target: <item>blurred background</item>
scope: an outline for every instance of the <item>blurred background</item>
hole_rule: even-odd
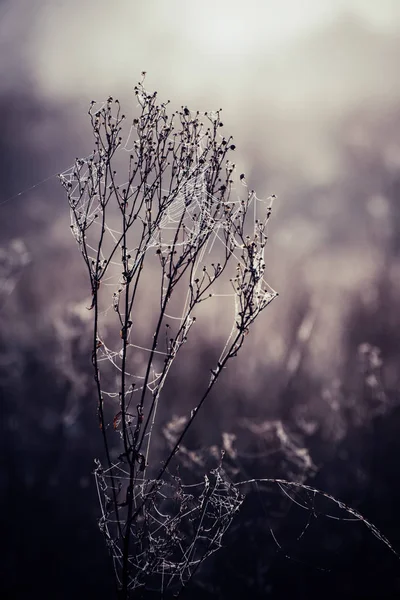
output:
[[[96,523],[99,512],[92,474],[94,457],[102,454],[90,361],[90,315],[81,309],[91,295],[83,262],[71,234],[68,203],[56,176],[94,149],[88,111],[90,101],[118,97],[128,118],[137,110],[132,89],[146,70],[146,88],[174,105],[202,111],[223,109],[224,133],[235,137],[237,165],[259,197],[277,194],[266,257],[268,282],[280,294],[258,321],[244,351],[219,385],[203,424],[190,441],[196,449],[226,443],[226,432],[237,446],[231,457],[243,456],[236,477],[295,476],[299,467],[312,484],[345,501],[374,523],[400,552],[399,426],[400,298],[400,79],[397,72],[400,53],[400,3],[395,0],[230,0],[174,0],[120,1],[0,0],[0,309],[1,489],[4,525],[1,597],[80,598],[112,598],[113,588],[110,561]],[[295,542],[308,517],[292,514],[276,523],[288,545],[279,547],[250,505],[220,557],[209,563],[208,590],[193,588],[193,597],[230,598],[251,592],[253,598],[285,598],[295,590],[299,597],[394,598],[400,594],[399,561],[364,527],[318,520],[318,531]],[[198,359],[184,365],[163,414],[179,415],[189,411],[195,378],[216,338],[213,333],[225,306],[214,303],[198,343]]]

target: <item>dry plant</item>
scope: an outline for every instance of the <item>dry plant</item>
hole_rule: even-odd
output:
[[[204,559],[221,546],[221,539],[244,498],[220,466],[205,475],[201,483],[188,486],[171,472],[171,463],[182,441],[230,359],[236,357],[254,321],[277,295],[264,281],[264,252],[273,197],[263,202],[247,186],[243,173],[238,182],[245,198],[236,196],[233,177],[235,165],[228,157],[235,149],[232,139],[221,135],[221,111],[206,113],[193,112],[186,107],[168,114],[168,102],[157,104],[157,93],[149,94],[143,86],[144,76],[134,90],[139,110],[124,138],[124,120],[119,101],[110,98],[99,107],[93,100],[89,111],[95,142],[94,152],[84,159],[77,159],[73,168],[58,176],[67,194],[72,218],[71,229],[80,249],[90,278],[93,316],[92,358],[98,403],[98,419],[104,442],[105,462],[97,460],[95,474],[102,512],[100,523],[112,556],[119,595],[123,600],[148,589],[180,593]],[[214,297],[232,297],[234,318],[219,358],[189,410],[190,414],[168,454],[161,459],[152,453],[152,440],[157,428],[157,411],[169,373],[192,332],[201,311],[200,306]],[[121,164],[127,176],[121,180],[118,174]]]
[[[134,89],[140,113],[124,131],[125,119],[118,100],[110,98],[99,107],[93,100],[89,111],[95,142],[93,153],[59,176],[70,203],[72,232],[80,248],[90,278],[93,321],[92,361],[97,395],[97,412],[105,450],[104,462],[96,459],[95,477],[101,508],[100,526],[112,556],[119,598],[126,600],[155,590],[161,598],[170,593],[179,597],[203,561],[221,547],[222,539],[249,490],[270,494],[275,487],[292,503],[309,514],[299,541],[317,517],[362,523],[397,556],[389,541],[359,513],[328,494],[304,483],[304,478],[315,469],[308,452],[289,439],[280,421],[255,426],[254,434],[273,434],[303,474],[298,482],[277,478],[248,479],[234,484],[222,467],[223,452],[233,464],[231,473],[241,473],[234,435],[225,433],[217,468],[205,473],[207,463],[181,443],[230,359],[236,357],[254,321],[277,295],[264,280],[267,227],[274,196],[263,202],[249,189],[243,174],[238,179],[245,198],[237,197],[233,177],[235,165],[228,157],[235,149],[232,139],[221,135],[221,111],[200,114],[185,107],[168,115],[168,103],[157,104],[157,94],[146,92],[142,80]],[[164,427],[157,412],[166,395],[165,385],[176,361],[186,354],[181,349],[192,336],[192,328],[208,316],[201,307],[213,297],[233,299],[233,318],[218,360],[184,417],[169,416]],[[379,402],[383,397],[376,373],[379,363],[368,361],[368,385],[378,389]],[[189,466],[195,475],[202,470],[202,479],[196,483],[185,482],[178,475],[180,466]],[[167,438],[166,454],[161,457],[152,449],[157,436]],[[317,507],[317,498],[333,503],[340,512],[332,515]],[[277,549],[289,557],[272,529],[268,526]],[[118,174],[120,167],[127,175],[121,181]],[[173,473],[173,457],[178,459]]]

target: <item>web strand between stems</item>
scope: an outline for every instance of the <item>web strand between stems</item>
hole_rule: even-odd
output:
[[[89,276],[92,298],[87,310],[93,310],[93,338],[92,361],[97,394],[99,423],[105,447],[105,466],[97,460],[95,474],[102,511],[100,525],[111,552],[121,598],[129,598],[136,589],[151,586],[156,579],[163,590],[186,585],[201,562],[219,547],[224,532],[243,500],[238,491],[225,481],[218,469],[208,474],[197,494],[187,494],[182,483],[170,476],[169,469],[183,439],[230,359],[236,357],[254,321],[278,294],[264,280],[267,231],[274,196],[263,202],[242,182],[245,198],[234,198],[234,163],[227,158],[235,149],[231,139],[220,134],[222,111],[200,114],[185,107],[169,116],[166,103],[157,104],[157,93],[149,94],[141,82],[134,88],[140,115],[134,118],[123,143],[124,116],[118,100],[109,99],[99,107],[92,101],[89,111],[95,142],[94,152],[86,159],[77,159],[74,167],[59,175],[70,205],[72,233],[80,248]],[[157,411],[170,370],[192,333],[200,305],[214,297],[233,300],[233,320],[219,358],[194,406],[181,434],[160,467],[152,455],[152,437],[156,429]],[[127,181],[121,182],[118,172],[122,163],[127,171]],[[152,291],[158,289],[158,298],[149,294],[149,277]],[[189,531],[184,542],[180,527]]]

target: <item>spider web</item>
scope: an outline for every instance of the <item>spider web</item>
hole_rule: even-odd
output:
[[[106,326],[99,330],[95,359],[101,368],[101,396],[113,399],[120,405],[121,392],[115,391],[115,376],[123,372],[132,384],[125,389],[128,423],[142,416],[128,413],[134,394],[149,391],[156,402],[151,417],[154,425],[159,395],[169,370],[160,366],[167,357],[176,355],[194,321],[190,314],[190,289],[205,271],[204,264],[213,259],[212,269],[219,269],[215,257],[231,254],[238,272],[246,273],[243,240],[238,240],[232,227],[233,219],[247,216],[246,231],[249,240],[263,238],[274,198],[262,200],[252,191],[247,194],[247,202],[238,197],[223,201],[209,192],[211,165],[206,161],[199,162],[206,143],[205,136],[184,150],[195,158],[187,169],[183,164],[181,182],[172,190],[161,183],[157,189],[159,198],[166,198],[161,215],[149,232],[146,244],[140,248],[133,230],[128,237],[122,228],[119,211],[110,211],[104,219],[105,174],[109,165],[106,151],[100,147],[88,157],[76,161],[75,165],[60,175],[61,183],[67,191],[71,210],[71,230],[78,244],[88,252],[88,266],[107,263],[107,276],[101,278],[101,286],[110,291],[107,302],[99,308],[99,316],[105,321],[110,310],[119,310],[119,299],[124,283],[121,273],[121,262],[114,257],[114,249],[125,243],[129,261],[128,268],[133,270],[141,264],[145,255],[166,257],[173,248],[200,248],[190,272],[190,284],[184,294],[180,295],[178,306],[173,304],[164,315],[182,334],[174,348],[155,349],[147,339],[140,343],[137,334],[133,340],[132,327],[125,333],[129,348],[143,361],[125,365],[120,340],[115,348],[107,338]],[[222,538],[244,498],[220,467],[211,471],[198,484],[186,485],[166,471],[156,479],[146,478],[152,423],[146,442],[142,479],[137,474],[133,481],[122,455],[107,468],[96,462],[95,478],[101,507],[100,528],[105,536],[114,563],[114,567],[120,586],[123,573],[129,577],[128,590],[133,591],[144,587],[158,591],[182,589],[205,559],[221,547]],[[264,279],[264,244],[256,244],[251,276],[256,283],[252,293],[255,314],[266,307],[277,294]],[[247,288],[246,278],[237,276],[242,286],[239,290],[234,278],[228,281],[227,289],[211,288],[209,295],[233,300],[233,323],[218,364],[228,355],[230,342],[238,326]],[[115,170],[114,188],[133,195],[140,191],[143,211],[138,220],[145,221],[154,193],[154,182],[139,189],[132,182],[120,180]],[[119,146],[114,159],[123,163],[127,153],[134,151],[133,125],[124,146]],[[120,411],[105,427],[118,429],[122,417]],[[122,567],[126,563],[126,536],[129,540],[128,563],[128,576]],[[161,281],[161,303],[168,293],[166,282]],[[134,519],[129,516],[129,499],[133,499]],[[228,161],[226,167],[229,176],[234,171],[235,165]],[[206,116],[212,121],[218,117],[218,113],[210,113]],[[104,365],[108,365],[110,372],[104,377]],[[104,240],[99,253],[98,238]],[[241,175],[242,187],[248,187]],[[111,132],[112,123],[104,125]]]
[[[223,537],[244,499],[220,466],[204,476],[204,480],[196,484],[183,485],[179,477],[170,476],[169,481],[148,479],[136,480],[133,490],[133,509],[140,507],[139,513],[131,524],[131,543],[129,553],[130,570],[128,588],[131,592],[144,587],[149,590],[177,591],[186,585],[203,561],[221,547]],[[118,496],[123,495],[129,475],[122,464],[116,464],[111,469],[103,470],[100,461],[96,461],[95,479],[102,512],[99,522],[100,528],[104,534],[114,563],[114,568],[120,585],[123,556],[123,546],[119,531],[120,513],[117,518],[111,503],[112,482],[118,482]]]
[[[142,260],[144,255],[159,248],[162,256],[168,253],[178,227],[182,226],[185,236],[183,240],[175,240],[175,247],[191,244],[195,246],[202,245],[192,272],[192,281],[201,275],[204,260],[228,249],[224,233],[228,230],[228,219],[222,211],[216,220],[212,212],[219,201],[217,197],[209,193],[207,187],[207,172],[211,167],[206,161],[200,167],[198,160],[204,150],[206,136],[203,135],[190,150],[195,153],[197,161],[187,171],[179,187],[172,192],[162,186],[161,192],[169,200],[160,220],[145,247],[138,253],[134,237],[130,238],[127,253],[135,257],[135,263],[131,262],[128,267],[133,268]],[[97,256],[96,244],[89,237],[90,228],[94,228],[93,240],[97,240],[99,229],[103,226],[110,245],[102,244],[106,248],[121,246],[123,233],[117,224],[111,226],[112,214],[105,222],[100,219],[102,209],[100,193],[93,193],[94,189],[101,190],[106,166],[106,152],[100,148],[87,157],[76,161],[75,165],[60,174],[61,183],[68,191],[71,210],[71,232],[80,246],[85,235],[85,244],[92,254],[88,257],[94,264]],[[261,310],[278,295],[264,278],[264,247],[258,247],[254,263],[258,271],[256,288],[254,293],[255,311]],[[269,219],[275,195],[266,200],[258,198],[252,190],[249,194],[249,233],[256,235],[259,230]],[[102,279],[102,285],[111,288],[112,302],[106,304],[101,314],[106,317],[109,311],[116,307],[123,283],[121,279],[121,263],[111,259],[108,276]],[[240,295],[230,288],[222,290],[211,289],[210,296],[231,299],[233,303],[233,324],[220,357],[220,362],[235,332],[241,309]],[[99,341],[98,362],[108,361],[116,370],[120,372],[121,351],[110,348],[103,337]],[[192,324],[192,320],[186,317],[190,293],[188,288],[178,313],[164,313],[167,318],[173,320],[178,328],[184,326],[185,335]],[[236,198],[225,202],[230,221],[243,210],[243,201],[238,194]],[[234,236],[230,234],[229,243],[234,249],[232,257],[236,262],[238,270],[245,267],[241,255],[243,247]],[[116,151],[116,159],[132,151],[136,144],[133,139],[135,128],[131,125],[125,144]],[[160,383],[160,373],[155,360],[151,367],[152,376],[146,385],[151,393]],[[142,373],[126,372],[135,382],[134,393],[142,391],[141,381],[145,378]],[[129,345],[139,351],[150,353],[149,345],[134,343],[128,331]],[[111,398],[117,398],[118,393],[103,388],[101,393]],[[211,122],[218,117],[216,112],[197,113],[207,117]],[[87,226],[84,234],[76,215],[85,219]],[[157,350],[153,353],[158,358],[166,357],[169,353]],[[130,182],[122,181],[117,183],[120,189],[126,188]],[[106,253],[101,249],[101,262],[107,262]],[[236,166],[228,161],[227,168],[233,172]],[[167,283],[163,282],[163,298],[166,293]],[[131,185],[129,192],[134,193],[138,188]],[[243,177],[241,183],[243,187],[248,188]],[[143,189],[143,196],[146,197],[147,190]],[[107,104],[102,103],[99,111]]]

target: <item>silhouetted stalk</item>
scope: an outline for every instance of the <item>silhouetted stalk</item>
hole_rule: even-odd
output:
[[[77,159],[73,170],[60,176],[70,203],[73,233],[80,247],[90,277],[94,315],[92,362],[95,373],[99,420],[106,456],[106,469],[98,461],[95,473],[102,512],[99,522],[112,556],[120,598],[126,600],[155,577],[161,577],[161,592],[178,578],[181,586],[185,586],[206,556],[214,551],[241,501],[238,495],[225,485],[216,471],[215,480],[190,511],[196,524],[187,552],[173,537],[180,534],[178,515],[159,512],[162,523],[152,519],[166,497],[158,491],[168,483],[167,474],[181,443],[229,360],[238,354],[253,322],[277,294],[264,281],[264,248],[267,240],[266,227],[271,213],[272,197],[266,207],[251,190],[244,200],[231,200],[234,166],[226,156],[236,148],[231,141],[218,133],[222,124],[219,111],[203,115],[212,125],[206,129],[198,116],[185,107],[168,117],[166,103],[156,104],[156,94],[147,94],[142,81],[134,88],[141,114],[133,120],[126,143],[122,145],[122,122],[119,101],[111,98],[97,111],[92,104],[89,110],[96,147],[89,160]],[[227,284],[236,309],[231,331],[211,376],[176,442],[168,452],[160,467],[149,463],[152,437],[156,423],[157,409],[170,368],[180,353],[196,320],[194,310],[213,295],[218,280]],[[159,272],[159,299],[154,332],[144,348],[136,342],[138,329],[147,329],[137,321],[139,291],[146,288],[145,272],[155,281]],[[198,540],[204,538],[206,520],[215,517],[207,508],[219,500],[218,493],[232,499],[224,505],[224,518],[211,523],[213,535],[199,557]],[[100,295],[107,286],[116,284],[111,306],[117,318],[121,348],[108,330],[113,320],[100,307]],[[128,181],[119,183],[114,161],[125,156],[129,153]],[[135,372],[128,354],[132,351],[147,353],[142,369]],[[188,507],[194,499],[183,493],[181,484],[175,483],[182,507]],[[112,447],[115,433],[123,449],[115,460]],[[182,299],[179,316],[171,315],[174,300]],[[226,272],[233,259],[237,261],[236,272],[230,276]],[[111,409],[115,415],[109,424],[106,412]],[[120,228],[110,222],[119,214]],[[116,267],[121,269],[118,282],[113,272]],[[151,261],[151,256],[159,262],[156,270]],[[147,472],[155,473],[154,479],[147,479]],[[182,508],[182,519],[186,518],[187,508]],[[163,366],[158,366],[160,356],[164,358]],[[136,393],[136,409],[131,408]],[[118,410],[112,406],[118,397]],[[247,187],[242,174],[239,180]],[[175,557],[182,550],[182,559]]]

